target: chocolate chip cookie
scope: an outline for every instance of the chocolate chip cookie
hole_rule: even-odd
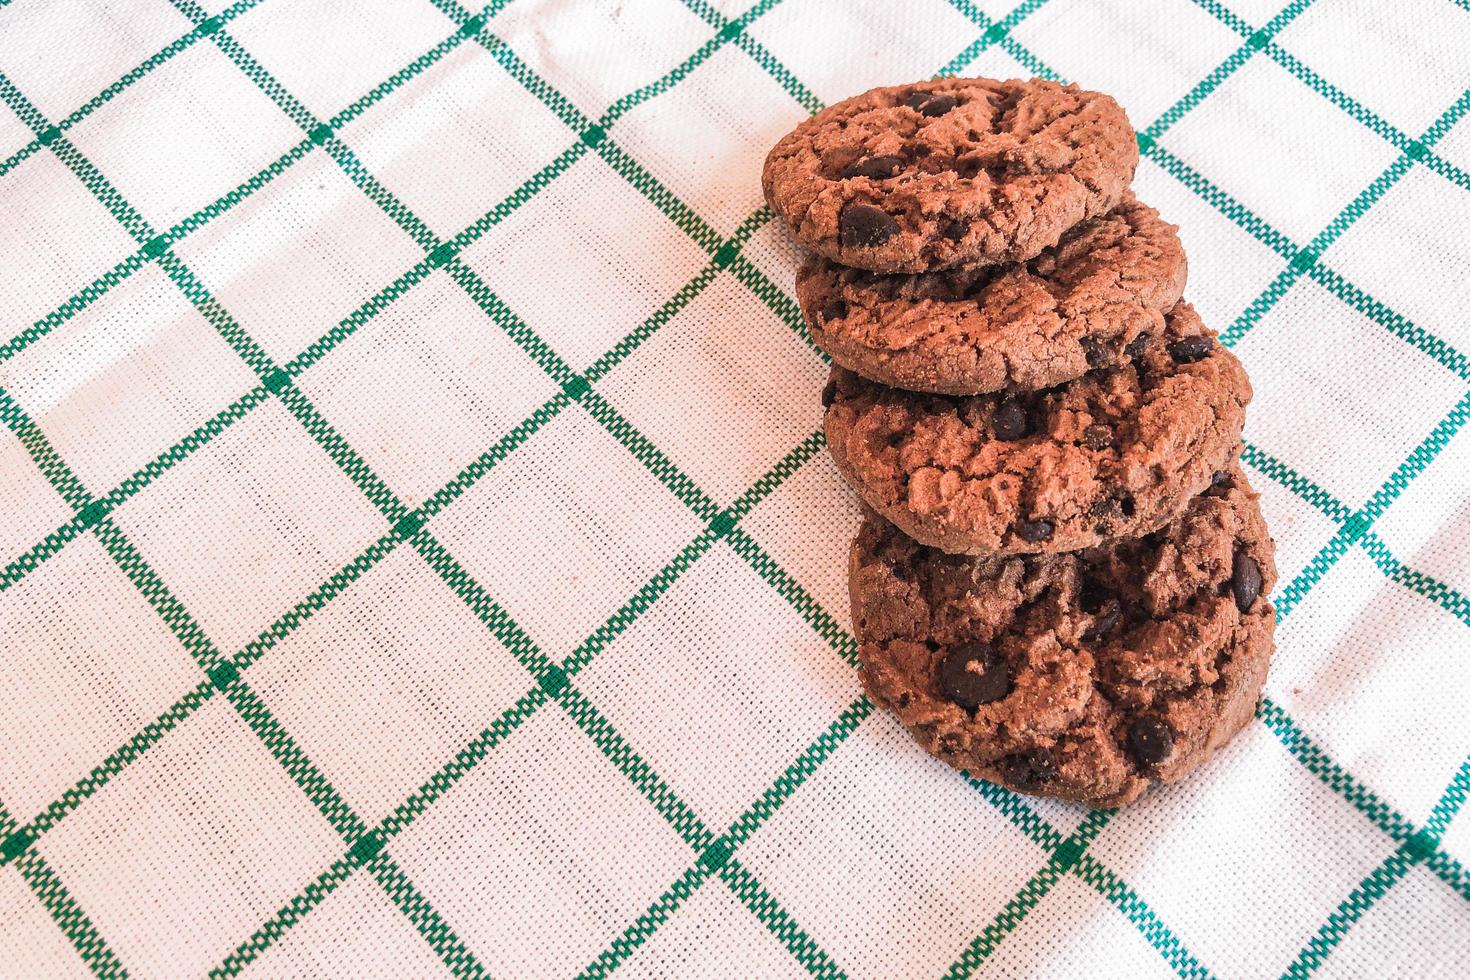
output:
[[[850,585],[864,686],[873,700],[892,711],[926,749],[960,769],[1017,790],[1115,807],[1136,799],[1150,784],[1178,782],[1250,720],[1271,659],[1274,612],[1266,598],[1276,579],[1271,542],[1254,495],[1237,467],[1231,466],[1176,519],[1152,534],[1069,554],[959,557],[918,545],[881,518],[869,518],[852,547]]]
[[[1145,535],[1174,517],[1237,455],[1245,409],[1253,393],[1243,368],[1183,301],[1167,315],[1162,333],[1136,336],[1120,359],[1059,387],[1036,392],[1001,392],[961,398],[892,389],[836,367],[823,394],[827,443],[838,469],[869,506],[920,542],[949,552],[977,554],[1074,551],[1113,537]]]
[[[776,144],[765,161],[763,183],[766,199],[805,246],[844,265],[880,272],[915,272],[1026,260],[1057,243],[1066,229],[1117,206],[1139,160],[1135,135],[1121,106],[1105,95],[1044,80],[941,79],[873,90],[828,107],[802,123]]]
[[[1186,258],[1175,228],[1128,192],[1116,210],[1067,230],[1059,243],[1025,263],[915,274],[880,274],[843,267],[821,257],[811,257],[799,271],[795,291],[814,339],[840,365],[864,377],[909,390],[964,395],[1011,389],[1035,390],[1067,382],[1104,363],[1116,361],[1141,334],[1160,334],[1165,313],[1180,299],[1186,279]]]

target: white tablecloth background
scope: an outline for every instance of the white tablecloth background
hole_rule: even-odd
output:
[[[476,12],[449,0],[250,0],[232,5],[156,0],[9,0],[0,19],[0,975],[275,976],[943,976],[1463,976],[1470,971],[1470,601],[1470,5],[1449,0],[1110,0],[870,1],[504,0]],[[758,198],[764,151],[809,111],[866,88],[942,72],[1072,79],[1117,95],[1142,135],[1137,192],[1180,226],[1193,266],[1188,295],[1243,359],[1255,383],[1245,458],[1279,544],[1278,653],[1258,720],[1196,777],[1116,815],[1024,799],[966,779],[925,756],[855,683],[844,562],[857,511],[821,448],[817,396],[826,374],[789,296],[797,256]]]

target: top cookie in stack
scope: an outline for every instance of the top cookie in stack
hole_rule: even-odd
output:
[[[1242,368],[1182,298],[1187,262],[1175,230],[1128,190],[1138,159],[1137,139],[1120,105],[1106,95],[1042,80],[942,79],[873,90],[818,112],[777,143],[766,160],[763,182],[767,200],[813,254],[798,273],[797,296],[814,338],[838,366],[824,396],[829,447],[841,471],[869,506],[919,542],[955,553],[982,554],[1070,551],[1155,530],[1177,515],[1235,458],[1250,387]]]
[[[1128,190],[1139,155],[1135,135],[1121,107],[1106,95],[1042,80],[945,79],[873,90],[819,112],[780,141],[765,160],[765,198],[812,254],[797,274],[797,297],[814,340],[837,364],[822,397],[828,446],[838,469],[873,511],[853,548],[850,581],[864,686],[933,753],[984,778],[1024,791],[1115,807],[1152,785],[1181,779],[1249,720],[1269,663],[1274,615],[1266,597],[1274,580],[1271,540],[1237,461],[1250,384],[1241,366],[1182,297],[1188,268],[1176,230]]]

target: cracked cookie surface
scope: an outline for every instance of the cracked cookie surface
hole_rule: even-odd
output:
[[[983,393],[1006,388],[1033,390],[1071,381],[1107,360],[1118,360],[1141,334],[1159,334],[1165,313],[1181,298],[1186,278],[1186,258],[1175,228],[1128,192],[1114,211],[1069,229],[1058,244],[1025,263],[914,274],[880,274],[844,267],[824,258],[811,256],[797,274],[796,293],[814,340],[842,366],[862,376],[902,389],[959,395]]]
[[[1170,520],[1238,454],[1241,428],[1252,390],[1242,366],[1203,324],[1189,303],[1181,302],[1166,317],[1162,334],[1143,338],[1123,360],[1053,389],[959,397],[901,391],[835,367],[823,396],[827,445],[840,472],[867,504],[919,542],[950,552],[978,554],[1072,551],[1115,537],[1143,535]]]
[[[851,549],[850,588],[864,687],[875,702],[891,710],[928,751],[971,774],[1022,791],[1113,807],[1132,801],[1153,783],[1174,783],[1210,756],[1251,718],[1269,665],[1275,619],[1267,597],[1276,580],[1273,550],[1255,495],[1234,465],[1176,519],[1152,534],[1075,553],[984,557],[955,556],[919,545],[880,518],[869,516]]]
[[[763,169],[764,196],[804,246],[843,265],[881,272],[918,272],[957,267],[1023,261],[1056,244],[1066,230],[1118,205],[1138,162],[1137,140],[1122,108],[1108,96],[1044,80],[939,79],[908,85],[878,88],[830,106],[797,126],[771,149]]]

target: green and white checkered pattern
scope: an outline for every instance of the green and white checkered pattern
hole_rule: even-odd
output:
[[[500,0],[479,11],[431,0],[0,0],[0,976],[545,976],[1462,976],[1470,971],[1470,660],[1470,133],[1470,5],[1462,0],[1092,0],[853,2],[846,0]],[[1245,361],[1257,387],[1244,456],[1279,540],[1278,655],[1256,723],[1196,777],[1119,814],[1021,798],[933,762],[859,692],[845,597],[845,553],[856,511],[823,453],[816,396],[825,370],[789,294],[796,255],[758,196],[763,152],[801,117],[848,93],[936,73],[1066,77],[1118,95],[1140,128],[1139,195],[1179,223],[1194,266],[1189,295]]]

